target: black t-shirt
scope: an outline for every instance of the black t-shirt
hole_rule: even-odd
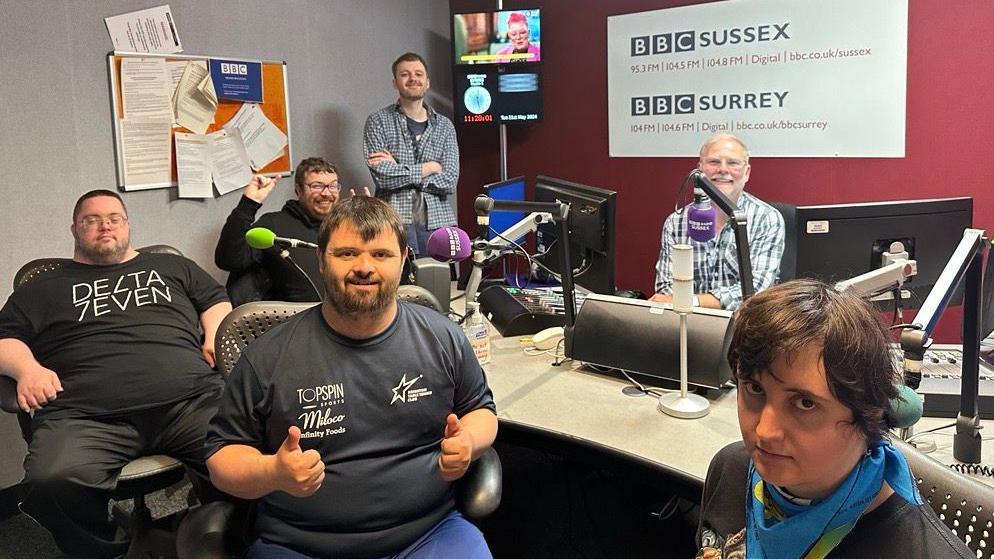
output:
[[[902,559],[965,559],[975,557],[962,541],[956,538],[936,516],[928,504],[915,505],[894,494],[872,511],[861,516],[853,529],[827,557],[831,559],[860,559],[880,557],[898,557]],[[749,457],[741,441],[725,447],[712,459],[705,484],[697,542],[699,559],[731,559],[745,556],[745,505]]]
[[[192,261],[174,254],[141,254],[122,264],[99,266],[71,262],[59,270],[43,274],[15,290],[0,312],[0,338],[16,338],[29,346],[38,362],[59,375],[64,391],[37,412],[36,418],[120,415],[188,398],[220,387],[222,378],[206,364],[201,352],[199,313],[227,299],[223,288]]]
[[[441,479],[437,466],[446,417],[450,412],[461,416],[478,408],[496,409],[485,376],[463,332],[453,323],[433,310],[400,302],[395,320],[381,335],[363,341],[340,336],[326,324],[319,305],[301,313],[249,344],[228,380],[217,417],[211,422],[206,439],[208,456],[228,444],[247,444],[266,454],[274,454],[286,438],[288,426],[297,425],[302,430],[301,449],[318,449],[326,465],[326,477],[318,492],[307,498],[297,498],[277,490],[258,502],[257,530],[259,536],[307,554],[340,558],[378,557],[396,552],[420,537],[454,507],[449,483]]]

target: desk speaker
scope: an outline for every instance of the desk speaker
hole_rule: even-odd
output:
[[[573,329],[567,337],[566,353],[570,358],[606,367],[638,373],[642,375],[679,382],[680,376],[679,315],[667,306],[644,301],[597,294],[589,294],[577,315]],[[732,377],[726,357],[732,334],[732,311],[696,308],[687,318],[688,336],[688,384],[709,388],[718,388]]]

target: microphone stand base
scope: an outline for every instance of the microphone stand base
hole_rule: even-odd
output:
[[[681,396],[681,392],[667,393],[659,397],[657,408],[661,412],[671,416],[683,419],[693,419],[705,416],[710,412],[710,405],[707,399],[697,394],[689,393],[685,396]]]
[[[979,432],[981,428],[978,415],[968,416],[961,414],[957,416],[956,431],[953,443],[953,455],[956,460],[964,463],[979,464],[981,460],[982,439]]]

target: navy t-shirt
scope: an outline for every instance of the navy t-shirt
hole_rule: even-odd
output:
[[[454,507],[450,484],[441,478],[437,465],[446,417],[450,412],[461,416],[478,408],[496,409],[485,376],[463,332],[447,318],[425,307],[400,303],[395,321],[382,334],[366,340],[349,339],[333,331],[323,319],[320,306],[306,310],[252,342],[243,353],[227,383],[217,417],[211,422],[206,440],[208,456],[228,444],[247,444],[266,454],[274,454],[286,438],[289,426],[296,425],[302,430],[301,449],[318,449],[325,464],[326,479],[314,495],[300,499],[278,490],[264,497],[258,502],[257,533],[261,537],[307,554],[340,558],[377,557],[396,552],[417,539]]]
[[[205,361],[201,352],[200,312],[228,299],[222,287],[192,261],[174,254],[138,254],[134,259],[115,265],[103,266],[70,262],[58,270],[40,275],[15,290],[0,312],[0,338],[15,338],[27,344],[40,364],[59,375],[64,391],[35,414],[40,418],[120,415],[188,398],[219,388],[223,379]]]

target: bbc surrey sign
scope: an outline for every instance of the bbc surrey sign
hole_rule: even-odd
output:
[[[813,0],[732,0],[608,17],[608,109],[611,156],[694,156],[706,136],[725,131],[743,137],[755,155],[797,157],[904,157],[907,45],[907,0],[835,0],[829,3]]]

